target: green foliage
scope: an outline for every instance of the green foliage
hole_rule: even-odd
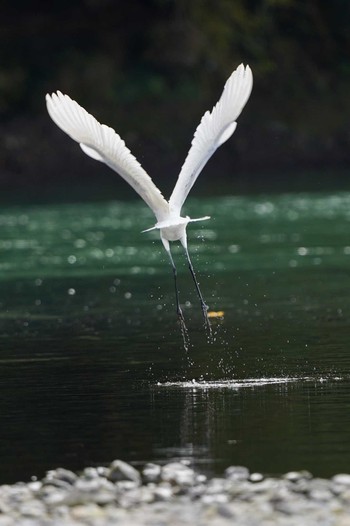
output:
[[[346,0],[327,2],[320,0],[155,0],[126,2],[107,0],[75,0],[64,2],[43,3],[3,0],[2,7],[6,14],[0,21],[0,54],[1,61],[0,84],[2,110],[16,111],[13,103],[26,101],[35,104],[36,93],[31,92],[33,87],[62,84],[67,87],[73,86],[86,93],[105,90],[110,97],[113,84],[124,85],[124,93],[129,92],[128,99],[167,94],[166,83],[189,74],[201,76],[197,79],[205,91],[212,81],[208,72],[224,78],[240,61],[253,63],[255,75],[267,85],[271,82],[270,75],[282,82],[281,76],[285,77],[285,84],[303,92],[308,87],[321,91],[329,89],[331,83],[340,73],[349,79],[350,59],[347,52],[350,5]],[[214,82],[221,83],[221,77]]]
[[[343,0],[207,0],[66,0],[49,2],[12,0],[3,0],[0,22],[0,112],[7,120],[25,114],[32,116],[44,112],[43,96],[45,92],[60,89],[70,94],[103,121],[117,127],[122,134],[135,140],[137,134],[152,142],[156,136],[170,150],[172,142],[185,148],[204,109],[210,108],[220,94],[224,80],[240,62],[249,63],[254,71],[255,87],[246,118],[252,127],[267,127],[297,132],[301,138],[306,134],[327,137],[331,134],[347,134],[350,112],[349,92],[350,76],[349,36],[350,2]]]

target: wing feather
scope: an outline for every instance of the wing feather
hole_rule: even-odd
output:
[[[253,81],[251,69],[248,66],[244,67],[242,63],[231,75],[225,84],[223,92],[219,100],[210,113],[206,111],[201,120],[195,132],[190,149],[181,170],[172,194],[169,201],[170,209],[179,214],[182,206],[189,192],[201,171],[207,162],[219,146],[229,139],[235,130],[237,125],[236,121],[247,101],[251,93]]]
[[[169,205],[152,180],[126,146],[124,141],[120,137],[112,128],[100,123],[82,107],[68,96],[58,91],[52,95],[46,94],[47,109],[50,116],[57,125],[74,140],[78,142],[85,153],[96,160],[102,161],[124,178],[144,200],[153,211],[158,221],[164,221],[168,215]]]

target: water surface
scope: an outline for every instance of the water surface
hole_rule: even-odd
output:
[[[212,311],[224,311],[224,318],[213,319],[214,342],[208,343],[204,330],[198,300],[180,247],[173,249],[178,268],[180,292],[191,340],[190,350],[185,352],[176,319],[171,269],[156,233],[140,234],[155,221],[141,201],[87,204],[8,207],[0,212],[0,461],[0,483],[26,479],[58,465],[73,469],[108,463],[117,457],[138,464],[186,457],[206,473],[219,473],[230,464],[244,464],[252,470],[278,474],[293,469],[308,469],[320,477],[350,470],[350,395],[349,326],[350,193],[337,193],[213,198],[189,201],[185,212],[194,217],[212,215],[211,221],[191,224],[188,229],[189,247],[203,293]]]

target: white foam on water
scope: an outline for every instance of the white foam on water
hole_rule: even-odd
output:
[[[328,377],[317,377],[305,376],[303,377],[270,377],[252,378],[209,381],[192,379],[192,380],[168,382],[159,382],[155,385],[158,387],[169,387],[187,389],[217,389],[224,388],[233,389],[257,387],[268,385],[281,385],[294,382],[317,382],[322,383],[332,381],[339,381],[344,378],[338,376]]]

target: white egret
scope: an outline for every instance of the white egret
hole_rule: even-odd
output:
[[[85,153],[94,159],[105,163],[128,182],[154,212],[157,222],[155,226],[145,231],[156,229],[160,230],[160,237],[171,263],[175,282],[176,302],[177,312],[185,342],[187,333],[185,322],[179,299],[176,267],[171,252],[169,242],[178,241],[182,244],[201,305],[206,329],[211,330],[207,312],[208,308],[203,298],[188,251],[186,230],[188,223],[209,219],[209,216],[193,219],[181,216],[181,209],[189,192],[203,168],[217,148],[230,138],[237,126],[236,121],[251,94],[253,81],[251,69],[240,64],[226,82],[221,97],[210,113],[208,110],[203,116],[195,132],[190,149],[181,170],[169,201],[167,201],[117,133],[111,128],[100,123],[74,100],[60,92],[46,95],[47,110],[53,121],[74,140],[78,142]]]

